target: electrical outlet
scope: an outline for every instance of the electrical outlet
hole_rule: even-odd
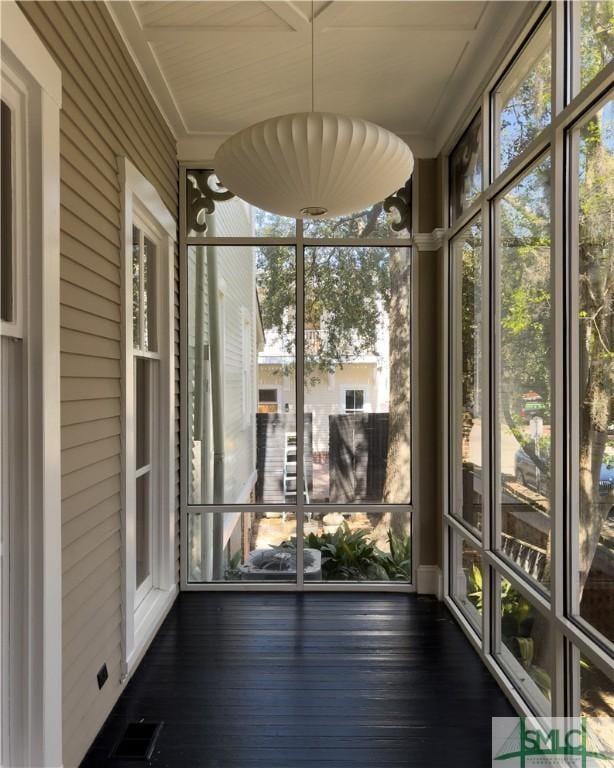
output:
[[[100,669],[97,674],[97,678],[99,690],[102,689],[108,678],[108,670],[105,662]]]

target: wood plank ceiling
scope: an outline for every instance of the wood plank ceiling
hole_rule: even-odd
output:
[[[428,142],[444,120],[447,106],[459,91],[459,79],[479,69],[499,51],[483,51],[494,25],[511,28],[525,3],[491,2],[358,2],[339,0],[332,2],[315,2],[315,108],[339,112],[371,120],[411,140]],[[113,7],[124,6],[118,16],[133,50],[147,53],[142,64],[146,71],[156,65],[160,70],[153,79],[167,87],[186,135],[208,134],[225,135],[270,116],[311,108],[311,2],[235,0],[198,2],[134,0],[130,5],[136,21],[127,29],[125,3],[111,3]]]

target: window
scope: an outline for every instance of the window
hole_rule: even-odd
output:
[[[614,708],[614,264],[614,108],[612,78],[612,3],[577,1],[530,7],[524,32],[491,73],[491,79],[473,105],[491,145],[483,155],[483,186],[469,205],[477,212],[468,223],[463,200],[474,184],[475,164],[458,160],[475,120],[458,142],[456,130],[448,140],[449,184],[442,188],[450,215],[448,250],[447,354],[444,364],[447,387],[447,413],[442,462],[447,465],[444,520],[445,601],[487,664],[493,666],[518,711],[528,715],[611,717]],[[613,746],[611,722],[594,723],[596,746]]]
[[[596,719],[591,721],[591,735],[600,741],[592,747],[594,751],[610,754],[614,751],[614,734],[611,725],[614,714],[614,683],[596,664],[586,657],[577,653],[579,669],[579,715]]]
[[[258,402],[258,412],[263,413],[277,413],[279,404],[278,401],[278,389],[259,389]]]
[[[173,344],[174,320],[171,300],[174,271],[176,223],[152,186],[127,159],[121,159],[120,166],[123,193],[124,249],[124,341],[125,389],[123,399],[123,473],[125,509],[124,554],[125,580],[123,601],[124,619],[124,671],[129,673],[158,622],[172,603],[177,587],[176,582],[174,536],[175,529],[174,386]]]
[[[135,435],[136,445],[136,470],[135,475],[136,497],[136,573],[137,596],[134,604],[137,608],[153,587],[152,571],[154,564],[154,537],[156,529],[156,520],[160,517],[159,500],[156,490],[160,481],[160,469],[156,437],[156,416],[159,412],[158,393],[159,364],[156,310],[157,303],[156,288],[156,246],[152,237],[147,234],[144,225],[134,225],[132,246],[133,260],[133,319],[135,403],[136,423]]]
[[[483,482],[482,439],[482,267],[482,234],[481,219],[477,219],[461,231],[453,240],[451,246],[452,270],[452,331],[454,342],[451,365],[452,385],[455,389],[456,439],[453,447],[454,465],[461,470],[455,480],[455,494],[454,513],[476,532],[480,531],[482,526]]]
[[[579,37],[577,57],[579,66],[579,90],[583,88],[595,78],[608,64],[614,56],[614,14],[611,0],[582,0],[572,4],[572,10],[575,17],[575,28]]]
[[[283,484],[278,475],[283,470],[286,434],[296,435],[296,399],[295,376],[296,360],[295,275],[296,263],[294,247],[225,246],[189,247],[187,255],[187,289],[189,298],[187,371],[188,378],[190,477],[188,498],[191,505],[244,503],[254,491],[255,503],[278,504],[285,501]],[[218,231],[223,234],[222,226],[230,226],[222,216],[217,222]],[[295,406],[290,410],[281,412],[282,393],[284,402]],[[256,408],[256,390],[265,395]],[[252,439],[260,429],[260,441]],[[261,482],[255,485],[259,471]]]
[[[577,528],[578,565],[576,597],[579,615],[614,644],[614,603],[610,602],[614,589],[614,574],[609,564],[614,544],[614,229],[612,223],[614,217],[614,100],[610,98],[596,111],[591,113],[572,133],[572,145],[575,158],[575,215],[574,248],[577,332],[577,396],[574,405],[578,427],[578,452],[575,461],[578,485]]]
[[[14,302],[13,228],[13,150],[12,127],[12,112],[6,101],[1,101],[0,132],[1,204],[2,208],[0,226],[2,227],[0,245],[0,319],[4,322],[12,322],[14,315],[13,300]]]
[[[182,415],[186,435],[183,515],[189,537],[185,565],[185,584],[285,581],[302,588],[310,582],[360,581],[409,583],[411,571],[411,256],[408,233],[395,214],[391,200],[352,215],[328,221],[290,221],[254,209],[237,199],[215,200],[215,209],[195,195],[194,183],[207,178],[210,190],[220,188],[208,170],[187,168],[184,175],[184,212],[188,235],[182,247],[187,315],[182,366],[187,394]],[[355,546],[362,554],[362,561],[349,568],[321,556],[322,549],[337,544],[340,552]],[[406,222],[411,202],[407,185],[396,199]]]
[[[470,124],[452,152],[449,161],[450,193],[450,216],[453,223],[462,213],[470,207],[482,190],[482,125],[481,112],[479,112]]]
[[[294,219],[278,216],[254,207],[223,189],[211,169],[189,169],[186,173],[186,206],[187,232],[189,237],[196,237],[204,235],[215,236],[240,237],[244,236],[257,238],[275,236],[294,237],[296,232],[296,223]],[[214,201],[216,216],[209,215],[208,206],[203,203],[207,200]]]
[[[499,301],[497,387],[498,415],[497,440],[498,480],[498,500],[501,524],[501,551],[519,568],[547,588],[549,582],[550,518],[552,502],[550,471],[552,330],[551,323],[550,168],[550,157],[545,157],[497,200],[497,249],[496,288]]]
[[[501,642],[499,649],[500,661],[512,680],[514,685],[522,689],[535,711],[545,716],[551,714],[552,661],[550,627],[547,617],[543,614],[519,591],[515,589],[507,579],[500,578],[499,627]]]
[[[492,96],[495,119],[495,175],[504,170],[514,158],[518,156],[550,121],[551,117],[551,19],[549,14],[531,36],[507,72],[494,89]]]
[[[364,390],[345,390],[345,413],[352,413],[363,412],[364,408]]]
[[[398,227],[399,216],[395,211],[389,212],[385,202],[375,204],[369,209],[331,219],[305,219],[303,223],[304,236],[308,238],[345,238],[354,237],[392,239],[406,236],[406,226]],[[403,192],[405,212],[411,216],[411,189],[407,184]]]
[[[482,630],[482,618],[484,594],[483,589],[483,575],[480,548],[473,545],[455,532],[451,532],[451,549],[453,566],[450,571],[450,592],[457,604],[476,632],[481,636]]]

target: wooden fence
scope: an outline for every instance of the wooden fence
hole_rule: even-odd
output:
[[[329,416],[329,474],[330,502],[337,503],[362,501],[376,503],[382,500],[383,490],[386,471],[388,438],[388,413],[358,413]]]
[[[282,504],[285,500],[283,485],[285,448],[285,437],[287,432],[296,432],[296,426],[294,414],[278,413],[257,413],[256,417],[257,421],[257,469],[256,498],[257,503]],[[313,478],[312,443],[312,420],[310,414],[306,414],[304,426],[305,462],[305,475],[310,496],[311,495]]]

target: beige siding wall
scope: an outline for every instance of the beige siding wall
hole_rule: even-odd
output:
[[[63,108],[61,114],[61,294],[63,622],[64,767],[77,767],[120,692],[121,581],[120,426],[121,361],[120,332],[120,192],[116,156],[125,154],[156,187],[168,209],[177,215],[177,171],[175,142],[127,53],[103,3],[77,3],[27,2],[20,6],[63,71]],[[97,691],[96,672],[106,661],[110,677],[102,691]]]

